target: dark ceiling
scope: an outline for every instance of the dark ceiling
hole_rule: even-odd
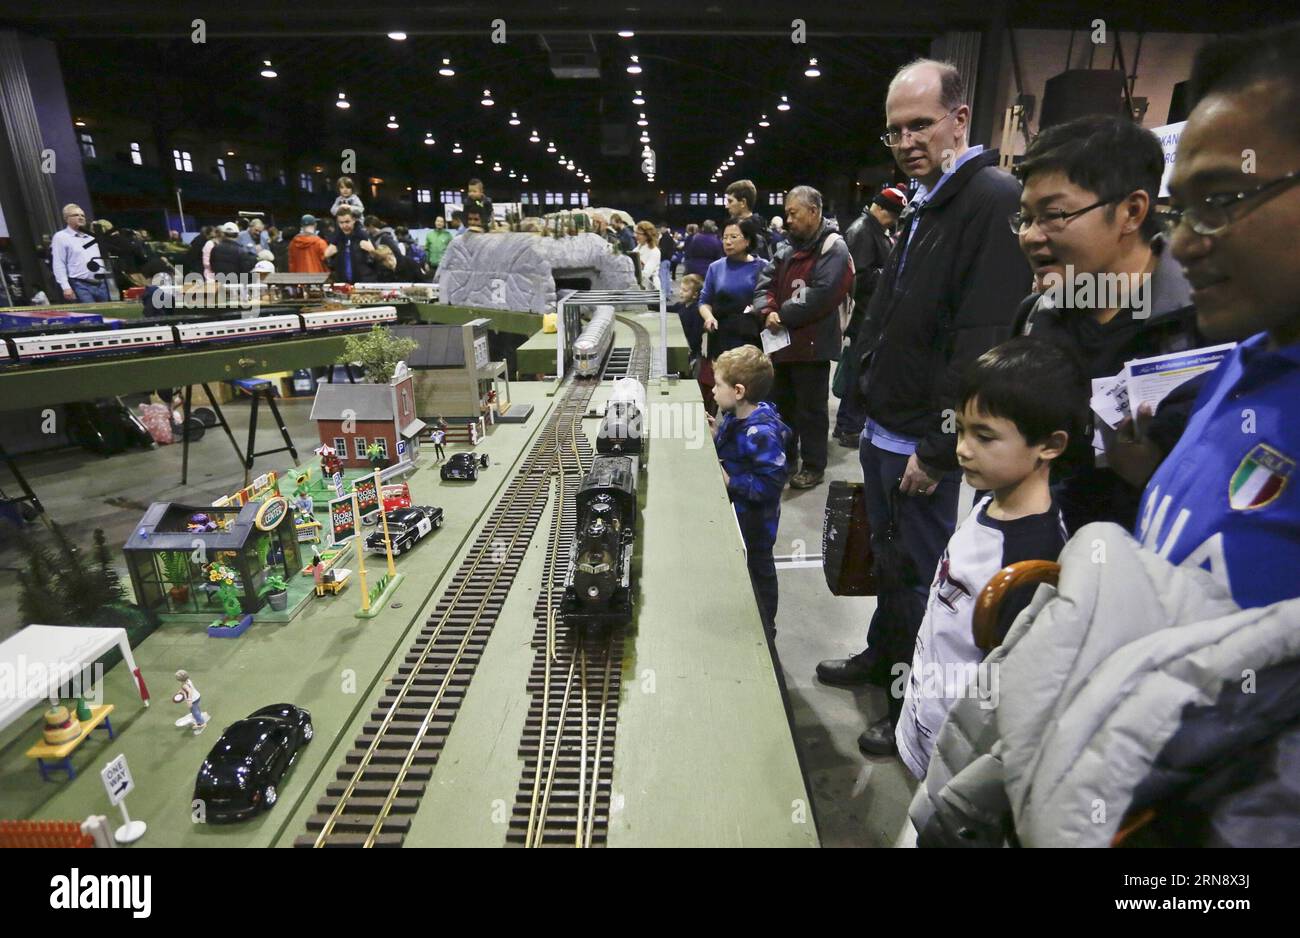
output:
[[[57,41],[73,107],[144,110],[166,125],[210,128],[214,132],[248,139],[252,134],[283,152],[358,150],[361,172],[398,170],[416,179],[504,178],[509,168],[529,174],[531,185],[579,188],[577,179],[543,151],[548,139],[591,176],[596,189],[621,189],[641,184],[637,113],[644,109],[659,167],[655,187],[663,189],[706,188],[712,171],[752,129],[758,142],[737,160],[736,175],[751,175],[767,190],[820,181],[887,155],[875,139],[881,125],[884,86],[898,65],[926,51],[932,37],[946,29],[979,29],[1000,9],[1013,26],[1073,26],[1082,30],[1097,16],[1107,17],[1109,28],[1207,28],[1216,32],[1247,26],[1210,4],[1149,4],[1153,9],[1131,14],[1099,9],[1096,3],[1056,5],[932,0],[883,5],[685,3],[446,3],[416,8],[319,0],[310,4],[263,0],[253,4],[141,0],[104,4],[65,0],[29,12],[7,8],[0,20]],[[592,50],[600,63],[600,79],[564,79],[553,77],[546,47],[574,45]],[[632,152],[619,156],[601,155],[611,125],[622,127]],[[807,20],[808,43],[791,44],[791,17]],[[208,41],[199,45],[190,40],[192,19],[204,18]],[[504,19],[507,42],[491,42],[492,20]],[[638,54],[645,71],[635,78],[624,71],[631,54]],[[809,56],[817,56],[823,77],[812,79],[803,75]],[[263,59],[270,58],[279,73],[276,79],[258,77]],[[443,56],[456,68],[455,78],[436,74]],[[775,109],[780,95],[787,94],[793,108],[782,114]],[[344,90],[353,107],[344,112],[333,105]],[[386,37],[388,30],[403,29],[409,38],[399,42]],[[479,104],[484,88],[491,88],[495,107]],[[631,103],[638,87],[647,97],[645,108]],[[634,28],[634,39],[618,38],[616,29]],[[756,125],[765,111],[773,125],[765,131]],[[543,134],[541,144],[527,142],[535,126]],[[524,123],[512,128],[507,122],[513,109]],[[385,124],[391,113],[402,126],[388,131]],[[421,143],[428,130],[438,142],[432,148]],[[500,178],[490,171],[493,159],[503,165]],[[453,141],[467,151],[458,157],[451,155]]]

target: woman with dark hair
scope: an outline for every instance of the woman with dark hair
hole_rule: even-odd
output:
[[[758,241],[757,226],[750,218],[740,220],[732,219],[726,223],[721,241],[724,257],[715,261],[708,267],[699,301],[699,308],[707,343],[699,380],[711,387],[713,382],[711,363],[722,352],[745,345],[762,348],[760,336],[761,325],[758,319],[747,312],[753,301],[758,276],[767,262],[754,256]]]

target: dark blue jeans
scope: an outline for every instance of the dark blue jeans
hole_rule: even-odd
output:
[[[956,526],[961,473],[953,470],[942,478],[934,494],[927,496],[899,496],[895,501],[898,513],[897,526],[902,546],[916,567],[920,584],[912,588],[915,595],[898,601],[883,594],[877,596],[877,608],[868,629],[867,646],[893,659],[890,665],[903,661],[910,667],[913,648],[937,565]],[[909,457],[885,451],[871,443],[863,436],[859,448],[864,475],[866,507],[873,536],[883,535],[890,522],[890,490],[898,487]],[[897,717],[896,707],[901,707],[901,700],[895,701],[890,695],[891,714]],[[904,622],[897,617],[905,609],[910,610]]]

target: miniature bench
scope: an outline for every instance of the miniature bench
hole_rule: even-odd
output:
[[[347,586],[350,580],[351,570],[344,568],[338,568],[333,570],[334,578],[329,581],[323,581],[316,587],[317,595],[322,597],[327,591],[332,595],[337,595],[341,590]]]
[[[68,779],[74,779],[76,775],[70,756],[89,735],[94,729],[104,729],[108,732],[110,740],[116,738],[109,717],[115,708],[113,704],[91,707],[92,719],[83,722],[81,734],[77,737],[57,745],[48,743],[43,740],[27,750],[26,756],[37,760],[39,773],[44,781],[50,781],[50,772],[54,770],[62,770],[66,772]]]

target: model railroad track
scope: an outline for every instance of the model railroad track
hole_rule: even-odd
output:
[[[558,474],[542,585],[535,608],[534,663],[526,686],[532,698],[519,749],[523,767],[506,842],[524,846],[604,846],[607,837],[612,787],[614,750],[621,682],[624,641],[621,629],[595,630],[565,628],[560,607],[569,558],[576,532],[576,493],[593,455],[585,436],[575,433],[563,470]],[[636,333],[636,347],[627,350],[626,369],[616,377],[631,375],[646,383],[650,360],[648,332],[638,324],[623,319]]]
[[[618,316],[617,320],[630,328],[635,336],[634,347],[613,347],[608,355],[601,379],[613,379],[632,376],[638,378],[644,386],[648,381],[650,366],[650,353],[649,334],[645,327],[630,318]]]
[[[531,539],[543,515],[554,478],[566,479],[581,472],[574,442],[596,382],[579,380],[571,385],[471,547],[427,621],[386,684],[381,697],[307,823],[307,833],[295,838],[295,846],[401,846]]]

